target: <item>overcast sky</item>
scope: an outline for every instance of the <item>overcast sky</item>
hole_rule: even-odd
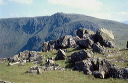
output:
[[[85,15],[92,16],[100,18],[112,20],[119,21],[128,21],[128,0],[0,0],[0,18],[4,18],[21,17],[27,17],[42,16],[51,15],[58,12],[69,13],[83,14]]]

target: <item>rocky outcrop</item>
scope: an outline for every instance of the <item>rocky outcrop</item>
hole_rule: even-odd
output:
[[[45,42],[44,42],[42,50],[44,52],[46,52],[50,50],[57,49],[63,49],[72,47],[75,48],[89,49],[93,49],[94,52],[103,53],[104,50],[105,52],[105,47],[107,47],[111,48],[115,47],[114,42],[113,44],[114,38],[114,36],[112,32],[107,30],[107,29],[102,28],[100,29],[95,33],[93,31],[83,28],[81,28],[77,30],[76,33],[77,36],[75,37],[70,36],[72,35],[67,35],[59,38],[59,39],[53,41]]]
[[[43,46],[42,51],[45,52],[56,49],[68,48],[72,47],[76,47],[77,44],[76,43],[74,39],[71,35],[65,35],[67,36],[63,36],[56,40],[47,42],[44,42]]]
[[[82,61],[76,62],[74,68],[75,70],[82,71],[86,74],[93,75],[96,77],[105,78],[107,78],[110,72],[111,67],[112,67],[111,63],[107,60],[103,59],[102,61],[102,59],[88,58]]]
[[[113,42],[115,38],[114,37],[114,33],[113,35],[112,31],[108,31],[107,29],[102,28],[100,29],[96,32],[95,39],[97,42],[100,42],[100,44],[105,46],[106,47],[110,47],[111,48],[115,47]]]
[[[30,67],[31,68],[27,71],[25,72],[27,73],[38,74],[42,74],[44,70],[45,71],[50,71],[61,70],[61,71],[66,69],[61,67],[60,68],[59,64],[54,63],[54,61],[50,59],[48,59],[45,64],[39,66],[35,65],[36,66]]]
[[[11,58],[9,58],[9,62],[16,62],[21,60],[25,60],[30,62],[34,61],[38,61],[41,62],[43,58],[43,56],[38,53],[40,52],[32,51],[24,51],[22,52],[21,52],[17,55],[15,55]]]
[[[94,32],[85,28],[81,28],[76,31],[76,35],[81,38],[90,38],[93,34],[94,36]]]
[[[76,46],[76,42],[75,41],[71,35],[65,35],[67,36],[60,37],[58,41],[59,43],[59,47],[63,48],[67,48],[74,47]]]
[[[44,57],[40,54],[39,53],[41,52],[31,51],[25,51],[21,52],[17,55],[12,56],[14,57],[8,58],[9,63],[7,64],[10,66],[17,64],[24,65],[24,63],[29,62],[34,62],[38,63],[38,64],[43,62]]]
[[[55,63],[53,58],[48,58],[46,61],[46,63],[40,66],[43,71],[47,71],[60,70],[66,70],[64,68],[60,67],[60,65]]]
[[[66,55],[66,54],[63,50],[59,49],[56,57],[55,56],[55,60],[65,60],[67,56]]]
[[[79,61],[92,57],[92,56],[88,51],[82,50],[81,51],[73,53],[71,56],[71,62],[75,63],[75,62]]]
[[[122,68],[112,67],[110,70],[110,77],[115,78],[121,78],[128,79],[128,68]]]

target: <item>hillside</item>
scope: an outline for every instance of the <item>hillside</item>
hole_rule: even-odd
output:
[[[113,31],[116,39],[115,41],[117,45],[124,48],[126,44],[126,40],[128,40],[127,36],[128,34],[128,25],[126,24],[121,23],[113,21],[101,19],[96,18],[84,15],[76,14],[69,14],[61,13],[57,13],[55,14],[50,16],[46,16],[26,18],[16,18],[0,19],[0,57],[8,57],[12,56],[17,53],[21,51],[28,50],[34,50],[36,51],[41,50],[42,44],[45,41],[54,40],[64,35],[73,35],[73,37],[76,33],[74,32],[80,27],[89,29],[95,31],[100,28],[105,28]]]
[[[52,83],[72,83],[70,82],[79,83],[83,83],[87,82],[92,83],[127,83],[128,81],[128,48],[122,49],[117,48],[114,44],[114,34],[110,31],[106,29],[103,28],[99,29],[95,32],[92,31],[85,28],[79,28],[76,32],[76,36],[66,35],[55,40],[47,41],[49,42],[44,42],[42,47],[42,51],[29,51],[27,50],[19,53],[9,58],[0,58],[0,83]]]

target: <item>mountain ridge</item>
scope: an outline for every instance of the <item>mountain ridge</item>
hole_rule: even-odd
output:
[[[12,56],[17,53],[21,51],[27,50],[31,50],[40,51],[41,49],[42,43],[45,41],[54,40],[60,37],[61,36],[67,35],[71,35],[73,36],[75,35],[75,31],[79,28],[86,28],[95,31],[100,28],[105,28],[113,31],[116,37],[116,41],[117,45],[121,45],[124,47],[125,46],[121,44],[123,44],[126,42],[123,40],[128,40],[126,37],[128,35],[127,32],[128,25],[126,24],[121,23],[113,21],[101,19],[96,18],[84,15],[78,14],[70,14],[60,13],[56,13],[50,16],[29,17],[17,18],[12,18],[0,19],[0,39],[1,37],[0,43],[1,50],[0,48],[0,57],[8,57]]]

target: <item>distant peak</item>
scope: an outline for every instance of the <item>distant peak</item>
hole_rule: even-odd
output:
[[[64,16],[66,14],[62,12],[58,12],[52,15],[53,16]]]

